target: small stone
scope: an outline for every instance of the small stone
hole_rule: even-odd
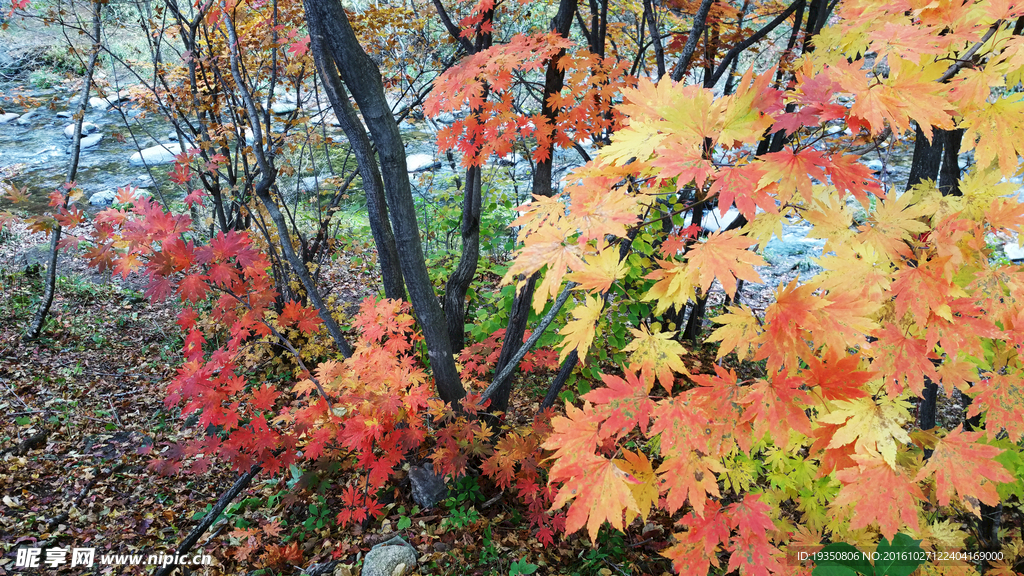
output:
[[[92,134],[81,139],[80,144],[80,149],[86,149],[94,147],[98,145],[103,138],[103,134]]]
[[[17,124],[23,126],[29,124],[35,120],[37,116],[37,110],[33,110],[21,115],[16,121]]]
[[[271,105],[271,110],[274,114],[279,115],[283,115],[288,114],[297,110],[297,104],[290,102],[280,101],[276,101]]]
[[[1003,245],[1003,250],[1006,256],[1010,261],[1017,262],[1024,261],[1024,248],[1020,247],[1016,242],[1008,242]]]

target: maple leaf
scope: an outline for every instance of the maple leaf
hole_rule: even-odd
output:
[[[552,469],[553,474],[563,461],[569,462],[589,454],[593,454],[595,450],[604,436],[599,433],[601,418],[594,410],[590,402],[585,402],[583,409],[577,408],[566,402],[566,415],[554,417],[551,421],[552,431],[542,445],[544,449],[556,451],[553,457],[555,463]]]
[[[627,509],[626,516],[626,525],[630,525],[637,512],[645,523],[651,511],[658,502],[659,492],[657,479],[652,464],[643,453],[626,450],[623,454],[624,460],[615,460],[615,464],[637,481],[628,485],[637,507],[636,512]]]
[[[730,312],[712,318],[712,322],[723,325],[716,329],[708,336],[708,341],[721,341],[716,357],[718,360],[731,352],[735,351],[740,362],[751,355],[762,332],[761,322],[747,305],[738,306],[730,306],[726,309]]]
[[[603,298],[586,296],[584,304],[575,307],[572,311],[574,319],[568,322],[559,332],[564,338],[558,345],[561,349],[559,362],[563,361],[573,350],[577,351],[581,364],[584,360],[588,350],[596,334],[596,324],[600,318],[604,303]]]
[[[665,557],[673,560],[673,567],[679,574],[707,574],[710,566],[720,567],[716,552],[720,545],[728,540],[730,532],[729,519],[717,501],[709,501],[701,507],[702,513],[693,512],[686,515],[679,521],[679,525],[688,528],[687,532],[674,534],[678,543],[660,553]]]
[[[688,301],[696,299],[695,287],[696,285],[695,268],[683,263],[657,260],[661,268],[646,275],[645,279],[658,280],[643,297],[643,301],[655,301],[655,314],[659,315],[669,308],[675,306],[677,310],[684,310]]]
[[[667,457],[659,467],[657,473],[661,481],[660,491],[666,493],[665,508],[672,514],[688,501],[696,514],[701,517],[704,513],[704,507],[708,496],[720,497],[716,473],[725,473],[726,469],[715,459],[699,455],[691,450],[685,455]]]
[[[934,475],[937,499],[940,506],[947,506],[955,492],[960,501],[980,517],[981,513],[978,501],[991,506],[998,504],[1000,500],[995,484],[1011,482],[1015,479],[1002,465],[994,460],[1002,451],[1000,448],[979,442],[983,432],[965,432],[960,425],[939,442],[927,463],[918,473],[914,481],[922,481]]]
[[[595,388],[582,397],[597,406],[602,406],[606,411],[602,429],[602,434],[621,436],[629,433],[637,425],[645,434],[648,428],[654,403],[648,394],[648,386],[633,371],[625,371],[625,379],[606,374],[600,374],[605,386]]]
[[[1006,374],[992,374],[979,382],[970,390],[973,401],[968,410],[967,416],[972,417],[985,412],[987,426],[994,431],[997,426],[1006,430],[1011,440],[1016,442],[1024,438],[1024,418],[1020,415],[1024,414],[1024,378],[1019,370]]]
[[[894,261],[901,257],[912,259],[913,255],[907,243],[914,236],[928,231],[928,226],[919,220],[925,213],[925,206],[913,204],[913,194],[903,194],[901,197],[878,201],[876,210],[869,215],[868,223],[858,228],[859,233],[857,240],[871,245]]]
[[[562,469],[565,479],[552,504],[552,509],[559,509],[570,500],[574,500],[568,511],[565,530],[568,534],[574,532],[586,524],[591,541],[596,542],[597,534],[603,522],[607,520],[614,528],[620,530],[624,529],[623,514],[626,510],[640,512],[630,488],[630,484],[637,484],[637,480],[618,467],[613,461],[597,456],[590,456]]]
[[[650,382],[649,386],[653,386],[652,375],[656,377],[658,381],[666,391],[670,393],[675,379],[674,372],[690,375],[680,357],[688,352],[679,342],[673,339],[677,331],[653,333],[649,331],[648,326],[641,326],[641,330],[629,329],[635,338],[622,351],[627,352],[632,352],[629,357],[631,370],[637,370],[642,372],[645,381]]]
[[[784,203],[789,201],[794,192],[798,192],[806,201],[810,202],[813,196],[811,177],[821,182],[826,182],[826,176],[824,168],[828,163],[823,154],[816,150],[809,148],[797,152],[791,149],[762,155],[759,159],[763,160],[761,167],[764,172],[757,187],[762,188],[769,183],[778,181],[780,189],[778,196],[779,201]]]
[[[843,485],[832,504],[834,508],[853,504],[854,514],[849,527],[854,530],[877,524],[883,536],[890,540],[904,525],[916,531],[919,527],[917,499],[924,500],[924,496],[920,489],[902,468],[895,467],[876,453],[852,455],[858,466],[838,471],[835,475]]]
[[[289,301],[285,305],[278,319],[278,323],[283,327],[287,327],[295,325],[297,329],[304,333],[309,334],[315,332],[322,321],[318,313],[315,309],[305,307],[300,303],[296,301]]]
[[[746,494],[743,500],[729,506],[730,522],[737,530],[737,534],[731,540],[728,549],[732,552],[727,570],[739,570],[741,574],[753,574],[759,576],[767,576],[771,573],[782,572],[782,567],[778,561],[779,551],[768,542],[768,530],[773,530],[774,526],[769,515],[770,507],[767,503],[760,501],[761,494]]]
[[[869,393],[862,387],[868,382],[878,377],[876,372],[858,370],[861,359],[859,354],[847,355],[840,357],[838,352],[831,350],[823,361],[814,355],[805,359],[809,367],[804,374],[807,386],[813,387],[820,387],[820,392],[826,400],[851,400],[865,397]]]
[[[702,293],[706,295],[714,279],[718,279],[729,296],[734,298],[737,288],[737,279],[755,283],[762,283],[761,278],[753,268],[754,265],[765,265],[764,260],[757,254],[746,249],[756,242],[736,231],[729,231],[709,235],[706,241],[695,244],[686,255],[688,268],[696,268],[696,278]]]
[[[803,384],[801,380],[790,376],[784,371],[768,381],[759,379],[749,388],[740,403],[748,404],[740,421],[745,422],[753,420],[754,434],[757,438],[762,436],[769,429],[777,442],[782,443],[788,438],[790,430],[795,430],[807,436],[811,436],[810,422],[802,406],[797,402],[803,402],[804,398],[800,388]]]
[[[611,246],[599,251],[596,255],[588,256],[583,264],[582,269],[566,275],[566,279],[578,283],[580,289],[599,292],[605,292],[610,289],[612,283],[619,279],[624,277],[628,270],[626,263],[619,258],[619,251],[617,247]]]
[[[178,284],[178,292],[184,299],[194,303],[199,301],[205,299],[208,290],[208,286],[206,282],[206,277],[200,274],[189,274],[182,279]]]
[[[254,392],[252,396],[252,406],[257,409],[263,411],[271,409],[280,394],[274,387],[269,384],[265,384],[262,388]]]
[[[912,441],[902,425],[910,419],[909,410],[910,404],[904,400],[892,399],[887,396],[876,401],[869,397],[846,401],[836,401],[831,411],[818,417],[818,422],[843,425],[834,434],[828,448],[836,448],[854,442],[858,452],[862,453],[875,452],[880,453],[885,462],[891,466],[895,466],[898,443],[908,444]]]
[[[874,360],[872,367],[877,369],[884,377],[889,395],[897,395],[902,392],[904,381],[914,394],[920,396],[924,387],[924,376],[938,382],[939,377],[930,358],[927,342],[906,333],[894,324],[890,323],[873,334],[878,340],[873,344]]]

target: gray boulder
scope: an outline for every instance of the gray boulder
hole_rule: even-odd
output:
[[[99,144],[103,137],[103,134],[92,134],[81,139],[80,144],[80,149],[86,149],[91,148]]]
[[[448,492],[443,476],[438,475],[434,472],[431,462],[423,466],[411,466],[408,475],[411,485],[413,500],[423,509],[429,509],[433,507],[441,500],[446,497]]]
[[[271,111],[277,115],[285,115],[294,112],[298,107],[296,103],[283,101],[275,101],[271,106]]]
[[[155,165],[173,163],[176,155],[180,154],[182,151],[180,144],[176,143],[169,143],[155,146],[144,149],[133,154],[129,159],[129,163],[134,166],[145,165]]]
[[[417,565],[417,551],[400,537],[397,536],[373,547],[364,558],[362,576],[393,576],[397,573],[406,574],[411,573]]]

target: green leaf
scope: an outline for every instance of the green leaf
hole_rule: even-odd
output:
[[[924,553],[919,545],[921,541],[912,539],[909,535],[902,533],[897,533],[890,544],[886,538],[882,537],[876,550],[878,556],[875,566],[875,576],[909,576],[918,566],[924,562]]]
[[[403,516],[398,519],[397,526],[398,530],[404,530],[409,528],[413,525],[411,519],[407,516]]]
[[[815,567],[813,571],[813,576],[853,576],[858,573],[864,576],[870,576],[874,575],[874,569],[863,554],[853,546],[847,543],[832,543],[822,548],[814,557],[822,560],[815,560]]]
[[[16,424],[20,426],[24,426],[30,424],[31,420],[31,418],[27,416],[16,417],[15,420]]]

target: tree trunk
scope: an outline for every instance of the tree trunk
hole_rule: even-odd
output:
[[[480,168],[474,166],[467,170],[466,183],[464,194],[461,229],[462,250],[458,266],[447,281],[444,299],[444,307],[453,354],[460,352],[465,346],[465,298],[476,271],[480,251],[479,246],[482,186]]]
[[[82,129],[98,55],[101,48],[101,26],[102,4],[95,0],[92,5],[92,38],[93,44],[87,67],[77,112],[75,116],[75,126],[72,142],[71,155],[66,180],[67,185],[64,191],[64,202],[62,208],[67,209],[71,185],[76,179],[80,156]],[[48,261],[43,297],[23,337],[27,341],[38,339],[55,296],[55,287],[59,245],[63,227],[57,223],[51,233]]]
[[[403,141],[396,121],[386,101],[379,69],[362,48],[351,27],[344,9],[338,0],[303,0],[310,35],[315,36],[333,60],[344,83],[356,101],[369,129],[377,149],[385,195],[395,236],[399,262],[414,311],[421,325],[438,394],[445,401],[450,403],[459,401],[465,394],[454,360],[445,314],[433,290],[424,257],[408,175]]]
[[[367,214],[378,255],[386,298],[405,300],[405,288],[393,231],[390,224],[381,174],[377,164],[372,145],[349,100],[348,95],[339,77],[337,68],[324,47],[322,37],[318,35],[311,35],[311,51],[329,100],[339,122],[349,141],[358,165],[367,202]]]
[[[539,277],[539,273],[534,273],[526,282],[513,299],[512,308],[498,361],[495,368],[495,374],[507,373],[504,369],[515,356],[522,342],[531,306],[535,284]],[[558,63],[564,51],[553,57],[548,64],[546,71],[541,113],[553,122],[557,111],[550,108],[548,96],[561,93],[564,83],[564,71],[559,68]],[[538,163],[533,173],[532,186],[532,194],[536,196],[551,197],[554,192],[552,185],[552,164],[553,152],[546,161]],[[552,21],[552,30],[563,36],[568,36],[576,4],[571,0],[560,0],[559,9]],[[513,371],[508,371],[508,376],[498,383],[497,390],[493,397],[489,410],[503,412],[507,410],[508,402],[510,396]]]

